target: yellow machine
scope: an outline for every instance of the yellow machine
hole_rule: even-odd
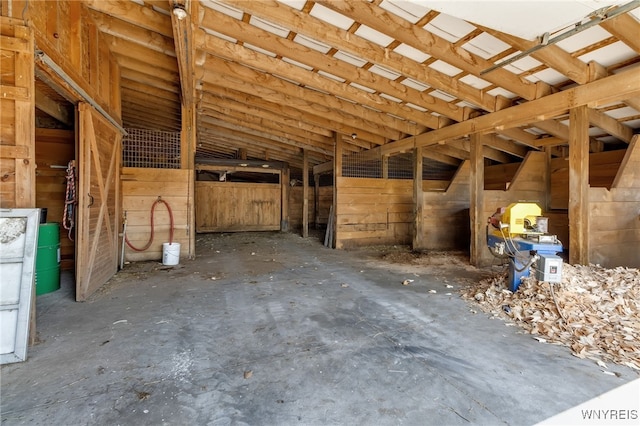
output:
[[[537,235],[547,233],[546,227],[547,223],[546,218],[541,217],[542,212],[540,207],[534,203],[513,203],[505,208],[500,208],[490,219],[490,223],[494,226],[493,233],[498,236]]]

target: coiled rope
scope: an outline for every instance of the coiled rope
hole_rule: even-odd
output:
[[[153,242],[155,229],[154,220],[154,214],[155,208],[159,203],[163,203],[166,207],[169,214],[170,221],[170,225],[169,244],[172,244],[174,229],[174,221],[172,211],[168,203],[159,197],[158,198],[151,207],[150,223],[151,227],[151,231],[150,238],[146,245],[142,248],[138,248],[133,246],[129,240],[126,232],[124,237],[127,244],[132,250],[140,252],[147,250]]]
[[[76,193],[75,161],[76,160],[71,160],[68,164],[66,178],[67,183],[66,185],[65,202],[63,216],[62,220],[63,228],[68,231],[68,237],[70,241],[74,241],[72,233],[75,225],[75,215]]]

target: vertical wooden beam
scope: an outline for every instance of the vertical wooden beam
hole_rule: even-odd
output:
[[[423,147],[414,148],[413,157],[413,187],[414,221],[413,244],[413,249],[418,250],[423,249],[424,231],[424,219],[423,215],[424,203],[424,198],[422,172],[423,168]]]
[[[543,202],[545,204],[542,206],[543,210],[543,214],[551,209],[551,164],[553,147],[544,147],[545,159],[545,169],[543,173],[544,185],[545,190]]]
[[[289,168],[286,168],[281,171],[280,177],[281,189],[281,231],[286,233],[289,229],[289,186],[290,172]]]
[[[34,208],[36,203],[35,190],[35,82],[33,57],[34,39],[32,31],[28,27],[15,26],[15,37],[29,41],[29,51],[19,51],[15,53],[15,86],[26,89],[27,99],[15,99],[15,118],[15,148],[21,148],[26,155],[19,155],[15,160],[15,208]]]
[[[569,263],[575,264],[589,265],[589,246],[588,242],[589,220],[589,133],[588,106],[580,106],[570,110],[569,159],[569,200],[568,204],[569,226]]]
[[[181,147],[181,168],[189,170],[187,186],[188,192],[187,196],[188,200],[187,211],[188,219],[188,233],[189,241],[188,254],[189,258],[195,257],[195,231],[196,227],[195,220],[195,174],[194,170],[195,166],[196,126],[196,109],[194,105],[186,105],[182,104],[181,111],[182,130],[180,135]]]
[[[319,218],[319,208],[320,204],[319,200],[320,182],[320,174],[314,174],[314,183],[315,187],[314,196],[314,216],[315,228],[317,231],[320,227]]]
[[[332,220],[334,229],[332,233],[333,237],[331,243],[333,248],[342,248],[337,239],[337,205],[338,191],[337,184],[338,186],[337,178],[342,177],[343,159],[343,138],[342,133],[334,132],[334,159],[333,182],[333,199]]]
[[[388,179],[388,175],[389,159],[389,155],[382,155],[382,175],[383,179]]]
[[[482,255],[486,245],[486,220],[484,216],[484,166],[483,145],[482,134],[471,134],[470,141],[470,224],[471,229],[470,256],[470,263],[478,267],[483,266]]]
[[[309,196],[309,177],[308,154],[308,150],[303,149],[303,193],[302,226],[302,237],[304,238],[308,237],[309,231],[309,204],[308,200]]]

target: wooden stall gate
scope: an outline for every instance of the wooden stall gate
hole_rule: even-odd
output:
[[[251,167],[245,167],[231,164],[223,167],[217,166],[197,165],[195,169],[226,173],[227,170],[239,170],[251,173],[265,173],[278,175],[278,183],[267,183],[216,181],[196,181],[195,195],[196,203],[196,232],[273,231],[284,230],[288,227],[289,207],[289,186],[282,183],[288,181],[288,167],[278,170],[274,168],[262,169]]]
[[[78,108],[80,128],[79,149],[78,210],[76,260],[76,300],[81,301],[87,298],[117,272],[118,261],[119,199],[118,173],[120,169],[121,137],[119,130],[86,103],[80,103]]]

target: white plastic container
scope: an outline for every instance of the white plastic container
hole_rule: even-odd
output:
[[[163,254],[162,261],[163,265],[175,265],[179,264],[180,252],[180,243],[163,243]]]

